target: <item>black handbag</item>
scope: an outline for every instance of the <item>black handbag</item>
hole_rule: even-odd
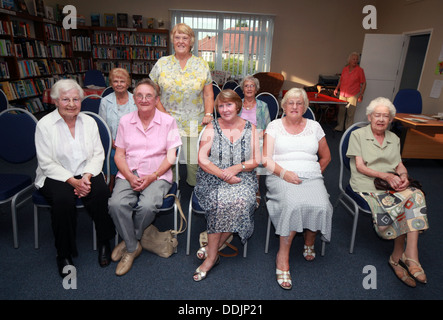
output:
[[[374,181],[374,185],[377,190],[390,191],[395,191],[390,185],[387,181],[380,178],[375,178]],[[414,188],[419,189],[424,193],[421,183],[417,180],[414,179],[410,177],[408,177],[409,183],[409,187],[413,187]],[[399,176],[399,174],[398,174],[394,172],[391,173],[397,176]]]

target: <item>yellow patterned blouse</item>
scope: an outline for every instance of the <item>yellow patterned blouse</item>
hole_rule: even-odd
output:
[[[161,92],[161,101],[165,109],[176,119],[180,132],[180,136],[194,136],[198,127],[198,132],[201,130],[200,125],[204,115],[204,109],[203,92],[204,86],[212,83],[212,77],[207,62],[201,58],[194,56],[188,59],[186,66],[182,69],[179,62],[173,54],[159,59],[153,68],[150,74],[150,78],[159,85]]]

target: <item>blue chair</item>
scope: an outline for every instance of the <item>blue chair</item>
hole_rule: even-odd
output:
[[[271,120],[275,120],[278,116],[279,110],[279,104],[276,98],[271,93],[267,92],[262,92],[256,96],[256,99],[263,101],[268,105]]]
[[[38,120],[29,112],[20,108],[10,108],[0,112],[0,158],[4,161],[16,167],[18,172],[20,169],[19,165],[35,159],[36,155],[35,144],[34,140],[36,125]],[[0,204],[11,202],[11,209],[13,232],[13,240],[14,248],[18,248],[19,244],[18,236],[17,217],[17,209],[28,200],[31,198],[30,194],[34,187],[33,179],[30,175],[17,173],[0,173]],[[26,196],[23,200],[19,201],[25,194]]]
[[[101,96],[100,96],[96,94],[90,94],[92,95],[85,96],[81,104],[81,111],[89,111],[98,114],[101,100]]]
[[[340,203],[352,214],[354,218],[351,236],[350,249],[350,253],[353,253],[358,220],[359,212],[361,211],[368,214],[372,214],[370,208],[366,201],[357,193],[353,191],[349,183],[350,165],[350,160],[346,155],[348,148],[350,135],[353,131],[362,127],[368,124],[368,122],[357,122],[347,129],[344,133],[340,141],[339,147],[340,161],[339,186],[340,193],[334,208]],[[346,173],[347,178],[344,177]]]
[[[113,92],[114,92],[114,88],[113,90],[112,86],[108,86],[102,93],[101,96],[102,98],[108,95]]]
[[[186,256],[190,254],[190,244],[191,236],[192,218],[192,214],[194,213],[199,214],[203,214],[205,213],[203,209],[199,206],[198,200],[194,192],[193,190],[189,201],[188,218],[187,240],[186,252]],[[204,127],[201,131],[198,138],[197,149],[197,155],[198,153],[199,147],[201,139],[201,138],[206,127]],[[247,257],[247,242],[244,244],[243,257]]]
[[[236,81],[232,80],[227,80],[229,81],[225,82],[222,88],[223,89],[221,90],[230,89],[234,90],[238,85],[238,84]]]
[[[92,69],[94,70],[89,70],[85,73],[84,84],[85,87],[93,85],[95,86],[102,87],[107,87],[105,79],[102,73],[98,70]]]
[[[9,105],[9,102],[3,90],[0,90],[0,112],[7,109]]]
[[[214,101],[215,101],[216,98],[221,91],[220,87],[216,84],[215,83],[211,84],[213,85]]]
[[[174,168],[175,172],[175,178],[170,189],[168,193],[164,198],[162,206],[159,210],[161,212],[165,212],[170,210],[174,210],[174,229],[177,233],[181,233],[182,229],[182,225],[183,221],[186,221],[181,209],[180,201],[179,178],[179,157],[181,150],[181,146],[177,148],[176,157]],[[179,211],[181,216],[181,224],[178,230],[178,216],[177,211]]]
[[[105,172],[110,172],[110,156],[112,145],[112,136],[109,128],[105,121],[97,114],[93,112],[89,111],[83,111],[83,113],[87,114],[93,118],[97,123],[101,140],[104,150],[105,155],[104,168]],[[50,208],[49,204],[38,189],[33,192],[32,197],[33,202],[34,206],[34,241],[35,249],[39,249],[38,212],[38,208]],[[96,250],[96,236],[95,225],[93,221],[93,249]],[[76,206],[77,209],[85,208],[84,207],[81,199],[77,199]],[[110,181],[110,177],[108,174],[106,177],[106,182],[108,185]],[[116,235],[116,243],[117,245],[118,235]]]
[[[238,94],[241,99],[245,98],[244,97],[244,93],[240,85],[239,85],[233,89],[235,90],[234,91]]]
[[[422,114],[422,97],[419,91],[414,89],[400,89],[394,99],[393,103],[396,108],[396,112],[399,113]]]
[[[310,107],[309,106],[303,116],[304,117],[308,119],[314,120],[314,121],[316,120],[315,115],[314,113]]]

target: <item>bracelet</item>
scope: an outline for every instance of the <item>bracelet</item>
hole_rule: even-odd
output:
[[[160,177],[159,176],[156,170],[154,173],[156,176],[156,180],[159,180]]]
[[[205,113],[205,116],[209,116],[213,117],[213,114],[211,113]]]
[[[284,179],[284,176],[287,170],[285,169],[283,169],[280,174],[280,178],[283,179]]]

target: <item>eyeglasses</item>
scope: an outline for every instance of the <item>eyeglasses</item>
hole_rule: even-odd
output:
[[[60,102],[65,105],[70,104],[68,103],[73,102],[75,104],[81,103],[81,99],[79,98],[62,98],[58,100],[60,101]]]
[[[246,88],[255,88],[255,84],[248,84],[243,86]]]
[[[135,97],[135,98],[137,101],[141,101],[145,100],[148,101],[154,99],[156,96],[149,94],[148,94],[144,96],[141,94],[137,94]]]

